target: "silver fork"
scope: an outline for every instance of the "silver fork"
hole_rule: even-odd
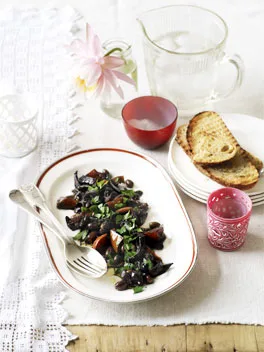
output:
[[[74,242],[74,241],[67,236],[64,231],[60,232],[47,222],[35,209],[33,205],[33,200],[29,201],[27,200],[31,197],[25,197],[23,193],[19,190],[14,190],[9,193],[10,199],[24,210],[35,217],[35,218],[51,231],[60,239],[63,244],[64,250],[64,256],[68,267],[78,273],[84,275],[95,278],[99,278],[107,272],[107,265],[105,260],[101,254],[93,248],[89,247],[78,247]],[[43,210],[39,202],[38,207]],[[49,215],[48,217],[50,221],[51,220]]]
[[[46,214],[46,216],[50,219],[57,229],[62,235],[63,236],[67,233],[67,229],[63,227],[59,221],[57,219],[49,208],[48,206],[45,198],[37,186],[33,184],[25,184],[27,185],[22,185],[19,189],[26,199],[33,207],[37,207]],[[74,243],[74,241],[70,235],[67,235],[67,237],[68,241]]]

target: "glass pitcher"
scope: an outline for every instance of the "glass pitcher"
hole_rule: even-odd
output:
[[[187,115],[200,112],[208,107],[212,102],[228,96],[241,85],[243,74],[243,63],[239,55],[227,56],[224,51],[228,33],[227,25],[221,17],[209,10],[194,6],[184,5],[174,5],[151,10],[142,14],[138,19],[143,32],[143,43],[146,69],[150,87],[152,94],[164,97],[174,102],[181,114]],[[236,78],[231,80],[230,85],[228,77],[226,80],[228,88],[219,90],[220,66],[225,63],[231,63],[236,68]]]

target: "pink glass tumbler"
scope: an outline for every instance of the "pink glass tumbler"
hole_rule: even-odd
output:
[[[232,251],[237,249],[244,244],[252,209],[252,202],[248,195],[242,191],[234,188],[227,187],[219,189],[210,194],[207,203],[207,214],[208,240],[212,246],[218,249],[226,251]]]

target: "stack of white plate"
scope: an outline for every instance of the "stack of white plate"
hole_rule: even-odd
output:
[[[168,160],[169,169],[177,184],[184,193],[202,203],[206,203],[210,193],[224,186],[220,185],[203,174],[194,166],[190,159],[178,144],[174,137],[170,145]],[[238,114],[223,114],[221,115],[227,126],[238,141],[242,147],[261,159],[264,160],[264,121],[260,119],[246,115]],[[250,197],[254,206],[264,204],[264,175],[262,175],[256,185],[252,188],[245,191]]]

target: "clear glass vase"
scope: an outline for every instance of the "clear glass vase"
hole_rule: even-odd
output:
[[[106,96],[102,97],[100,103],[101,109],[108,115],[115,118],[121,118],[121,112],[124,105],[130,100],[137,96],[137,66],[135,61],[132,55],[132,50],[131,45],[122,39],[117,38],[113,38],[104,42],[102,46],[105,54],[110,52],[110,56],[116,56],[124,59],[124,65],[116,70],[117,70],[127,75],[135,81],[136,87],[126,82],[120,81],[119,82],[124,94],[124,100],[112,89],[110,93]]]

